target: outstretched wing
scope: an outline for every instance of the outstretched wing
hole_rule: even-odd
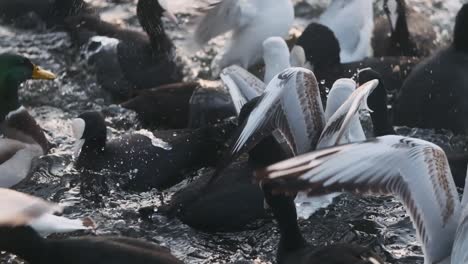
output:
[[[195,42],[199,45],[203,45],[213,38],[231,30],[243,28],[249,24],[256,15],[258,11],[254,5],[252,5],[251,1],[239,0],[223,0],[211,5],[206,11],[206,13],[196,28],[194,35]]]
[[[317,149],[345,143],[344,137],[351,128],[352,122],[359,122],[357,115],[361,109],[369,110],[367,103],[367,98],[378,85],[378,80],[373,80],[364,84],[355,90],[336,112],[330,117],[320,137]]]
[[[234,137],[228,152],[224,156],[218,166],[218,171],[244,153],[249,151],[264,138],[273,134],[283,148],[289,147],[288,153],[291,154],[303,153],[311,149],[316,143],[324,125],[324,115],[317,82],[312,72],[306,69],[300,68],[289,68],[274,77],[267,87],[265,91],[254,108],[237,131]],[[280,142],[283,140],[287,142]]]
[[[395,195],[401,199],[413,221],[418,236],[422,243],[427,263],[435,263],[448,256],[451,249],[460,214],[460,204],[446,156],[442,149],[435,145],[426,141],[398,136],[385,136],[367,142],[338,146],[313,152],[272,165],[257,174],[259,180],[277,183],[277,191],[293,192],[298,191],[306,191],[310,196],[339,191],[347,191],[355,193],[371,193]]]
[[[245,103],[262,94],[266,88],[265,84],[255,76],[246,70],[237,65],[233,65],[224,69],[221,74],[220,77],[231,96],[233,103],[238,114],[239,114],[242,107]]]

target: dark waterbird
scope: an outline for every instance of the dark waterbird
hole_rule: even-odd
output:
[[[196,82],[180,83],[165,85],[152,89],[139,91],[137,96],[121,104],[125,108],[133,110],[138,114],[138,117],[145,127],[173,129],[198,128],[214,125],[229,117],[235,116],[235,111],[228,93],[223,88],[219,82],[200,81]]]
[[[172,41],[167,35],[163,27],[162,16],[167,16],[175,21],[175,16],[168,10],[164,0],[139,0],[137,4],[137,15],[139,22],[146,34],[133,30],[124,29],[119,26],[103,21],[98,16],[86,14],[67,18],[67,27],[73,39],[79,46],[85,45],[85,52],[89,58],[89,62],[94,65],[98,80],[102,87],[107,91],[117,100],[125,100],[132,96],[135,90],[147,89],[170,83],[180,82],[182,78],[181,66],[176,62],[175,53],[175,48]]]
[[[108,140],[106,126],[103,116],[97,112],[85,112],[72,122],[75,136],[80,144],[80,152],[76,162],[77,168],[84,169],[91,172],[108,171],[112,174],[120,175],[127,179],[127,187],[139,190],[147,190],[153,188],[166,188],[184,179],[184,171],[212,165],[217,161],[218,154],[224,147],[224,143],[234,126],[229,122],[210,127],[193,130],[181,130],[150,132],[143,134],[126,134],[116,139]],[[153,141],[157,136],[167,142],[168,146],[154,145]],[[97,181],[93,175],[90,179]]]
[[[396,56],[419,57],[424,57],[428,56],[437,48],[435,42],[437,37],[432,23],[429,18],[411,9],[411,6],[408,7],[405,0],[385,0],[383,2],[386,19],[382,15],[381,19],[377,19],[374,30],[374,35],[372,39],[373,53],[374,57]]]
[[[393,57],[367,58],[361,61],[349,63],[341,63],[340,56],[340,47],[337,39],[334,34],[330,29],[323,25],[315,23],[310,23],[299,38],[296,44],[300,46],[304,49],[307,61],[314,68],[314,73],[319,81],[322,99],[325,100],[327,91],[338,78],[350,78],[361,69],[370,68],[380,73],[386,88],[389,90],[399,89],[414,65],[418,62],[418,58],[408,57]]]

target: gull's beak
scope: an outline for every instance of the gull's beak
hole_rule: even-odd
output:
[[[40,67],[35,65],[33,69],[32,78],[33,79],[37,79],[52,80],[56,78],[56,75],[51,72],[44,69]]]
[[[178,24],[179,23],[177,18],[174,14],[169,11],[164,11],[163,14],[164,16],[176,24]]]

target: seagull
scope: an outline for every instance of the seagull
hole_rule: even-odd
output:
[[[331,29],[337,37],[341,48],[340,57],[342,63],[346,63],[361,60],[372,55],[372,49],[371,40],[374,27],[374,20],[372,0],[333,0],[329,6],[321,15],[319,19],[319,23],[324,25]]]
[[[466,237],[468,236],[468,207],[467,209],[468,193],[464,193],[461,204],[452,176],[446,155],[442,149],[434,144],[423,140],[393,135],[389,135],[362,142],[336,146],[312,152],[277,163],[256,172],[257,178],[261,182],[274,184],[275,191],[293,193],[297,191],[307,192],[311,196],[320,195],[337,191],[346,191],[354,193],[371,193],[381,195],[393,195],[401,199],[413,222],[418,238],[422,244],[425,263],[447,263],[458,264],[465,263],[468,258],[468,245]],[[468,188],[468,181],[464,188]]]
[[[220,75],[220,77],[225,87],[229,92],[238,115],[242,107],[245,103],[262,94],[266,88],[266,86],[274,77],[282,71],[292,66],[295,67],[300,67],[306,64],[306,60],[305,53],[302,47],[296,46],[290,53],[287,44],[283,38],[279,37],[268,37],[263,43],[263,57],[265,64],[265,72],[263,81],[259,79],[245,69],[237,65],[232,65],[224,69]]]
[[[215,58],[212,63],[212,71],[214,76],[218,76],[225,67],[236,64],[246,69],[260,61],[262,54],[262,47],[263,41],[272,36],[287,37],[294,20],[294,10],[291,0],[275,0],[274,3],[270,0],[222,0],[211,5],[204,16],[199,23],[194,33],[194,40],[197,45],[201,47],[210,40],[218,36],[228,32],[232,33],[224,51]]]

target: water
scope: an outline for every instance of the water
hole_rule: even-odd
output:
[[[85,110],[101,110],[105,115],[111,137],[142,129],[136,120],[136,114],[111,104],[108,96],[101,91],[79,51],[73,48],[67,35],[62,32],[49,32],[40,28],[30,31],[1,25],[0,30],[0,52],[10,51],[24,54],[40,65],[53,71],[60,77],[52,82],[41,81],[27,82],[20,90],[21,101],[30,111],[46,132],[48,138],[54,145],[51,153],[39,159],[33,172],[31,179],[21,184],[18,189],[56,202],[74,203],[64,211],[66,216],[73,218],[90,216],[98,223],[97,235],[121,235],[143,238],[169,247],[176,256],[188,263],[222,263],[240,260],[246,260],[257,263],[273,263],[279,235],[275,224],[270,220],[259,221],[248,232],[208,234],[194,230],[175,219],[168,219],[156,212],[150,220],[142,220],[137,213],[139,208],[154,205],[158,206],[169,201],[173,193],[184,186],[183,182],[164,192],[152,191],[141,193],[127,192],[122,190],[116,176],[105,172],[109,192],[101,195],[98,203],[80,194],[80,175],[72,166],[74,148],[70,120]],[[342,195],[334,200],[333,204],[325,209],[321,209],[308,219],[299,220],[304,235],[311,244],[319,246],[335,242],[350,242],[369,246],[390,263],[423,263],[422,253],[410,220],[401,204],[391,197],[359,197],[351,195]],[[181,59],[186,65],[186,79],[191,80],[199,76],[210,76],[208,65],[212,58],[222,47],[224,38],[219,38],[201,52],[188,57],[185,49],[189,44],[185,32],[193,27],[197,8],[205,6],[209,0],[174,0],[169,3],[181,21],[181,28],[176,28],[172,25],[167,25],[170,35],[175,41]],[[460,1],[422,0],[410,0],[410,5],[431,18],[439,34],[438,41],[443,44],[449,40],[455,12],[460,7]],[[134,2],[126,0],[117,1],[91,0],[90,2],[100,10],[104,19],[127,26],[138,28]],[[313,7],[301,3],[296,10],[301,14],[294,26],[299,32],[311,19],[309,14],[318,14],[328,1],[310,1]],[[464,149],[464,139],[456,139],[445,131],[437,140]],[[431,136],[433,131],[424,131],[407,129],[400,132],[415,135]],[[14,256],[2,254],[2,263],[22,263]],[[75,236],[87,235],[78,231]]]

